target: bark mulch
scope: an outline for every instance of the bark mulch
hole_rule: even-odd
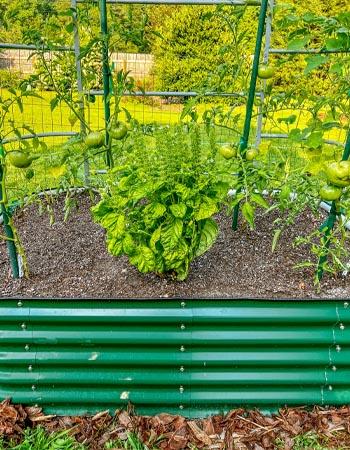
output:
[[[297,407],[280,409],[277,414],[265,415],[257,409],[249,410],[241,408],[232,410],[227,415],[218,415],[200,419],[191,419],[178,415],[163,413],[152,416],[137,415],[130,404],[128,410],[102,411],[93,416],[66,416],[46,415],[41,408],[11,403],[11,399],[6,399],[0,403],[0,434],[4,435],[6,440],[20,441],[23,431],[27,427],[35,428],[39,424],[49,431],[62,431],[68,429],[78,442],[88,445],[91,450],[103,449],[105,444],[111,440],[123,442],[127,439],[128,432],[138,436],[149,448],[156,447],[162,450],[199,449],[234,450],[293,449],[296,437],[301,435],[318,436],[317,441],[322,447],[316,448],[350,448],[350,407],[315,407],[311,410],[304,407]]]

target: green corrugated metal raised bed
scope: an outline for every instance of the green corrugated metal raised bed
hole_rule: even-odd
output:
[[[10,299],[1,302],[0,347],[0,398],[11,397],[14,402],[40,405],[48,412],[68,414],[90,412],[133,404],[139,413],[178,412],[188,416],[200,416],[228,410],[239,405],[276,409],[278,405],[304,405],[308,404],[335,405],[350,403],[350,308],[347,300],[297,301],[240,299],[222,300],[189,299],[155,300],[107,300],[95,301]]]

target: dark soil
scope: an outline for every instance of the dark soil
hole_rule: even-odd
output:
[[[45,415],[41,408],[10,404],[12,403],[7,399],[0,403],[0,435],[4,435],[5,441],[12,439],[16,442],[21,442],[24,427],[34,428],[39,425],[45,428],[48,432],[68,430],[78,442],[84,443],[91,450],[103,450],[107,442],[115,441],[114,450],[124,448],[123,441],[127,441],[127,432],[134,434],[149,448],[155,447],[161,450],[199,449],[216,450],[262,450],[267,449],[274,450],[307,449],[341,449],[349,448],[350,440],[350,408],[346,406],[337,408],[324,408],[316,407],[309,411],[304,408],[291,408],[281,409],[278,414],[267,416],[256,410],[235,409],[224,416],[219,415],[202,419],[187,419],[181,416],[162,413],[155,416],[140,416],[130,411],[101,412],[93,416],[65,416]],[[304,435],[304,446],[299,437]]]
[[[54,206],[55,222],[50,226],[49,214],[40,215],[38,206],[34,204],[15,214],[14,219],[27,256],[30,272],[30,278],[13,279],[10,267],[7,247],[4,240],[0,240],[0,296],[4,298],[13,297],[70,298],[172,298],[176,297],[205,298],[337,298],[342,299],[350,297],[350,276],[323,274],[321,293],[314,287],[314,268],[293,269],[295,263],[312,260],[310,249],[306,246],[292,247],[296,236],[305,236],[320,226],[326,217],[324,212],[316,219],[311,212],[305,211],[297,217],[296,223],[281,235],[275,252],[271,253],[273,234],[272,223],[278,213],[257,216],[255,230],[251,230],[242,222],[236,232],[231,229],[231,218],[222,213],[216,217],[220,230],[218,240],[210,250],[193,262],[188,279],[180,282],[158,277],[155,273],[141,274],[128,261],[126,257],[115,258],[107,253],[104,228],[94,223],[90,212],[91,200],[86,192],[77,197],[78,209],[73,208],[67,222],[63,220],[64,198],[57,199]],[[0,234],[4,234],[3,226],[0,226]]]

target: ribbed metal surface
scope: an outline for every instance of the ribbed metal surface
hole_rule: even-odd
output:
[[[227,410],[240,405],[273,408],[286,404],[342,404],[350,402],[350,307],[347,300],[331,301],[185,300],[151,301],[145,300],[123,301],[19,300],[0,301],[0,398],[11,397],[13,401],[43,406],[45,411],[68,414],[90,412],[108,408],[113,409],[132,403],[139,413],[178,412],[188,416],[199,416]]]

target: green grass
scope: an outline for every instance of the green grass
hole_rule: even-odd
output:
[[[69,430],[64,430],[60,432],[49,432],[39,425],[36,429],[25,428],[22,439],[20,443],[17,443],[12,440],[6,443],[5,439],[0,436],[0,450],[10,449],[15,450],[88,450],[88,447],[77,442],[73,436],[69,435]]]

